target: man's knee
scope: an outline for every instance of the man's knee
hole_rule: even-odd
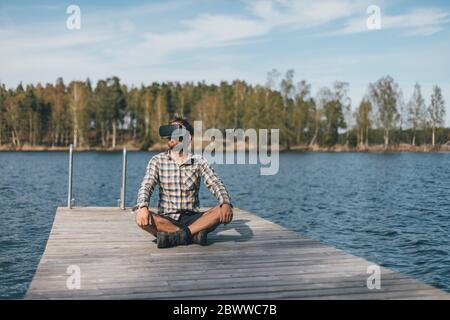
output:
[[[216,228],[220,223],[220,206],[218,205],[206,211],[202,216],[203,217],[207,218],[208,220],[213,222],[215,223],[214,228]]]
[[[216,206],[211,208],[204,213],[204,215],[210,215],[217,216],[217,218],[220,214],[220,205],[216,205]]]
[[[152,223],[156,226],[160,226],[165,225],[168,220],[158,215],[154,214],[152,216],[151,214],[151,219]]]

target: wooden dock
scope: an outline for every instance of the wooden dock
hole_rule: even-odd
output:
[[[385,268],[381,267],[381,289],[367,289],[367,267],[375,264],[289,230],[246,211],[235,209],[234,220],[226,226],[221,226],[208,236],[210,245],[204,247],[197,245],[183,246],[167,249],[157,249],[152,236],[137,227],[130,210],[94,207],[96,208],[58,208],[47,245],[26,296],[27,299],[450,299],[450,294]],[[67,282],[73,266],[80,271],[80,289],[68,289]]]

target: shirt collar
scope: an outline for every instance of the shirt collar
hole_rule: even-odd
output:
[[[182,166],[186,164],[193,164],[193,157],[192,159],[193,153],[189,151],[187,152],[187,156],[183,163],[179,166]],[[165,154],[171,160],[175,162],[176,162],[170,155],[170,149],[168,149]]]

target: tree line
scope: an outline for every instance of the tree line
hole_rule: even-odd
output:
[[[222,81],[219,85],[202,82],[156,82],[138,87],[128,87],[116,77],[98,81],[94,88],[89,79],[85,81],[75,81],[65,84],[62,78],[57,79],[56,84],[19,85],[14,89],[7,89],[5,84],[0,84],[0,144],[18,148],[24,145],[35,146],[66,146],[71,143],[78,147],[94,147],[111,148],[126,143],[145,149],[160,141],[158,134],[159,125],[168,121],[175,113],[184,115],[193,120],[202,120],[205,128],[217,128],[223,130],[227,128],[280,128],[280,144],[288,148],[298,145],[330,147],[339,144],[355,147],[376,144],[392,145],[403,143],[415,145],[426,144],[443,144],[450,140],[450,129],[444,128],[445,102],[440,88],[435,85],[428,103],[422,95],[420,85],[416,83],[412,97],[405,103],[402,91],[392,77],[386,76],[369,85],[365,96],[356,108],[352,108],[352,102],[348,95],[349,83],[337,81],[330,87],[322,87],[313,95],[310,84],[305,79],[296,83],[293,70],[288,70],[283,76],[275,69],[268,73],[266,85],[252,85],[240,80],[230,82]]]

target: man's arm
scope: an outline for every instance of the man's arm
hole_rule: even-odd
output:
[[[133,210],[136,211],[136,221],[139,226],[145,226],[149,224],[149,213],[148,208],[151,196],[159,180],[159,172],[158,161],[154,156],[149,162],[147,166],[146,173],[140,186],[138,193],[137,203]]]
[[[213,169],[205,159],[201,164],[201,175],[203,176],[205,184],[209,190],[217,199],[221,208],[220,223],[228,223],[232,220],[233,216],[231,201],[229,194],[223,183],[217,175]]]

